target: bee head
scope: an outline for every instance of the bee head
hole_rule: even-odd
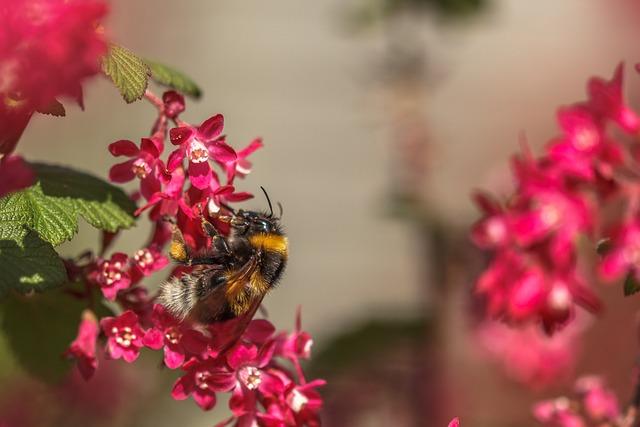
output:
[[[231,227],[239,234],[270,233],[279,230],[279,218],[275,218],[271,214],[267,214],[262,212],[249,211],[239,210],[230,221]]]

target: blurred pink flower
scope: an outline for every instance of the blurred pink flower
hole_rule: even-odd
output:
[[[574,323],[550,337],[534,325],[529,325],[513,328],[496,321],[486,321],[478,327],[475,333],[479,343],[484,352],[492,359],[498,362],[512,379],[534,388],[541,388],[560,383],[570,377],[574,369],[580,349],[579,333],[581,325]]]
[[[100,58],[106,52],[107,44],[98,26],[108,9],[104,1],[93,0],[0,0],[0,20],[3,24],[0,30],[0,95],[6,108],[0,109],[0,132],[3,136],[0,142],[0,154],[11,152],[34,110],[45,109],[60,96],[69,96],[82,103],[82,82],[100,71]],[[20,120],[13,115],[19,110]]]
[[[13,192],[21,190],[34,184],[36,179],[34,172],[32,170],[20,156],[14,155],[6,155],[0,159],[0,197],[2,197]]]
[[[65,356],[75,359],[77,363],[78,370],[84,379],[87,380],[92,377],[97,367],[96,350],[96,343],[99,332],[98,323],[93,313],[89,310],[85,310],[82,315],[82,319],[80,323],[77,336],[65,353]]]

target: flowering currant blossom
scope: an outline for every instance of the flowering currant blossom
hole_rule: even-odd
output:
[[[164,347],[164,362],[167,367],[171,369],[179,368],[183,364],[185,360],[191,356],[200,357],[204,358],[207,350],[207,340],[200,332],[190,328],[170,315],[161,305],[155,304],[153,310],[153,328],[147,330],[144,336],[143,341],[146,346],[156,350]]]
[[[109,178],[114,182],[122,183],[130,181],[136,177],[140,179],[141,184],[140,187],[141,193],[148,201],[154,193],[160,191],[160,183],[161,175],[164,170],[164,163],[158,159],[163,150],[163,143],[161,139],[157,137],[143,138],[139,149],[132,141],[124,140],[117,141],[109,145],[109,150],[113,156],[124,156],[132,158],[125,162],[117,164],[111,167],[109,174]]]
[[[128,289],[132,282],[129,272],[129,257],[123,253],[114,253],[109,260],[103,260],[97,264],[96,268],[90,273],[89,278],[99,286],[106,299],[114,301],[119,290]]]
[[[588,376],[577,379],[575,386],[575,397],[562,397],[537,403],[533,409],[534,416],[539,423],[546,427],[579,427],[625,425],[619,423],[621,414],[619,403],[615,394],[605,386],[604,382],[597,376]]]
[[[482,348],[490,358],[501,364],[508,376],[517,381],[536,389],[556,384],[568,378],[573,371],[580,348],[579,334],[580,330],[579,322],[575,322],[548,338],[536,325],[528,325],[517,328],[513,328],[496,321],[485,321],[477,329],[475,334]]]
[[[171,172],[181,165],[184,158],[188,159],[188,172],[190,181],[197,189],[204,189],[208,187],[212,178],[212,171],[209,162],[210,157],[216,161],[224,164],[236,162],[236,152],[221,138],[224,122],[223,115],[216,115],[206,120],[198,127],[184,126],[170,129],[170,137],[171,143],[179,147],[168,156],[167,169]]]
[[[130,363],[136,360],[139,354],[140,349],[143,345],[143,340],[144,332],[139,323],[138,316],[132,311],[127,311],[117,317],[106,317],[100,320],[100,326],[107,338],[107,354],[110,358],[115,359],[121,358]]]
[[[639,182],[626,171],[636,169],[639,156],[636,148],[623,143],[624,136],[608,131],[612,124],[633,135],[640,127],[638,116],[625,104],[622,94],[623,68],[618,66],[611,81],[595,78],[588,83],[588,100],[560,109],[557,116],[562,135],[552,139],[541,156],[536,157],[527,148],[512,160],[515,192],[502,201],[482,193],[476,195],[476,201],[484,215],[473,227],[470,235],[477,246],[494,252],[493,258],[477,282],[476,291],[485,299],[488,313],[511,323],[535,322],[541,324],[547,333],[552,333],[574,318],[576,305],[591,311],[597,311],[600,305],[586,278],[594,275],[584,270],[577,242],[589,240],[594,248],[599,240],[606,243],[602,261],[598,267],[605,280],[614,280],[629,274],[636,279],[637,260],[634,237],[637,230]],[[611,223],[603,224],[603,205],[617,200],[627,201],[625,212]]]
[[[96,343],[99,331],[97,320],[93,314],[88,310],[83,313],[76,339],[72,342],[65,355],[76,360],[78,369],[83,378],[87,380],[92,377],[97,367],[96,350]]]

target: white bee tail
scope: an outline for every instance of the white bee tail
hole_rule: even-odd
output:
[[[181,277],[173,277],[160,285],[159,302],[173,315],[182,320],[189,314],[196,304],[197,300],[196,280],[191,276],[186,274]]]

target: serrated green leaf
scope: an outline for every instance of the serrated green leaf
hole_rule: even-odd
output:
[[[33,186],[0,199],[0,229],[26,226],[38,232],[40,237],[54,246],[72,238],[78,230],[77,215],[81,216],[94,227],[111,232],[134,225],[133,213],[135,205],[122,190],[91,175],[63,167],[41,164],[31,164],[38,177],[38,182]]]
[[[151,78],[161,85],[167,86],[187,95],[197,98],[201,96],[202,92],[198,85],[190,78],[183,73],[163,64],[153,61],[145,60],[151,71]]]
[[[624,284],[624,294],[625,296],[629,296],[634,294],[640,291],[640,284],[634,277],[632,273],[630,273],[626,278]]]
[[[102,61],[102,70],[111,79],[118,89],[127,103],[133,102],[142,98],[148,85],[148,81],[150,73],[149,67],[144,62],[144,61],[132,52],[124,47],[112,44],[108,52],[104,57]]]
[[[25,297],[12,295],[4,300],[1,307],[2,313],[2,327],[7,343],[13,354],[16,361],[28,372],[42,379],[52,382],[60,380],[71,366],[70,362],[63,357],[64,352],[75,337],[85,303],[60,292],[50,292]]]
[[[44,107],[36,109],[38,112],[44,114],[51,115],[59,117],[65,117],[66,113],[65,109],[62,103],[55,99],[50,103]]]
[[[36,232],[27,230],[20,226],[0,227],[0,296],[13,289],[25,294],[33,290],[41,291],[57,287],[68,279],[64,265],[50,243],[43,241]]]

